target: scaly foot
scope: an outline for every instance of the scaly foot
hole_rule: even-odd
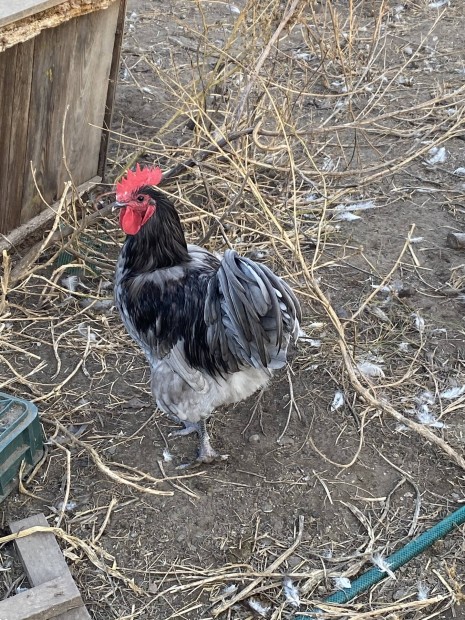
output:
[[[183,464],[177,467],[177,469],[183,469],[196,467],[203,463],[211,464],[217,462],[222,462],[228,459],[230,455],[221,455],[212,447],[207,429],[206,428],[206,420],[202,420],[195,424],[190,425],[195,427],[195,429],[199,437],[199,445],[198,454],[196,460],[192,463]],[[187,434],[187,432],[183,433],[181,429],[180,433]]]
[[[228,459],[228,455],[220,455],[212,446],[210,441],[210,437],[207,430],[205,420],[201,420],[199,423],[199,446],[198,455],[196,461],[200,463],[211,463],[216,462],[223,461]]]

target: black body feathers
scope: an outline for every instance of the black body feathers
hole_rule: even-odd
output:
[[[167,356],[174,347],[180,345],[185,361],[190,367],[204,372],[211,376],[224,376],[248,367],[260,368],[266,371],[284,366],[289,338],[297,335],[301,316],[299,303],[289,286],[266,266],[241,257],[234,251],[228,249],[221,260],[202,248],[187,245],[177,212],[171,202],[159,192],[149,188],[142,188],[141,192],[149,193],[156,202],[156,212],[136,235],[127,237],[118,264],[116,278],[116,300],[128,330],[154,362]]]

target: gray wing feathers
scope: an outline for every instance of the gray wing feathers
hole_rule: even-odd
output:
[[[208,385],[206,379],[200,371],[195,369],[190,366],[185,357],[182,350],[182,341],[179,341],[169,352],[162,361],[170,367],[172,371],[182,378],[191,388],[200,393],[206,392]]]
[[[285,366],[287,347],[291,336],[295,338],[298,332],[301,316],[299,302],[288,285],[278,277],[266,266],[241,257],[235,251],[227,250],[216,275],[209,283],[204,316],[207,326],[207,342],[212,352],[223,360],[231,371],[235,371],[244,366],[252,366],[266,370]]]

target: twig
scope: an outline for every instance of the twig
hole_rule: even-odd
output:
[[[359,456],[362,449],[364,437],[365,417],[366,419],[367,410],[365,409],[362,415],[360,423],[359,432],[359,441],[357,449],[354,455],[348,463],[342,463],[336,462],[319,450],[314,441],[311,435],[311,428],[309,431],[305,440],[305,444],[308,441],[314,450],[327,462],[337,467],[342,469],[346,469],[352,466],[357,460]]]
[[[414,513],[411,525],[407,534],[408,538],[409,537],[414,535],[416,529],[421,508],[421,493],[419,488],[410,475],[405,472],[405,471],[395,464],[385,456],[376,448],[379,455],[392,467],[404,476],[405,480],[409,482],[414,489],[416,494],[416,500]]]
[[[197,499],[199,498],[198,494],[195,493],[189,489],[184,485],[180,484],[182,483],[177,484],[171,480],[167,482],[176,489],[181,492],[184,493],[190,497]],[[166,476],[163,465],[161,461],[157,461],[158,466],[164,478],[166,479]]]
[[[58,448],[64,452],[66,457],[66,483],[65,492],[61,507],[59,511],[58,519],[56,525],[57,528],[59,528],[63,519],[69,499],[70,490],[71,486],[71,455],[70,451],[66,447],[59,444],[59,443],[52,439],[52,443]]]
[[[112,562],[112,566],[105,564],[100,558],[92,544],[77,537],[66,533],[62,528],[50,526],[34,526],[9,535],[0,537],[0,545],[1,545],[38,533],[43,533],[54,534],[74,547],[79,548],[83,551],[91,562],[100,570],[122,581],[134,592],[141,595],[146,593],[140,587],[135,584],[133,579],[126,578],[121,572],[117,570],[114,558],[101,547],[97,547],[99,554]]]
[[[142,486],[129,480],[126,478],[117,474],[105,465],[95,449],[84,442],[77,439],[60,421],[42,417],[42,420],[57,427],[65,436],[78,446],[88,452],[98,469],[112,480],[135,489],[141,492],[156,495],[173,496],[173,491],[164,491]],[[155,480],[160,483],[164,480]]]
[[[410,609],[419,610],[442,601],[449,598],[449,596],[442,594],[428,599],[404,602],[394,605],[386,605],[379,609],[363,612],[355,611],[350,614],[350,611],[343,607],[319,603],[318,606],[322,611],[336,613],[338,617],[349,615],[354,620],[362,620],[366,618],[371,618],[382,615],[383,616],[392,612]]]
[[[17,264],[11,273],[11,278],[12,284],[19,280],[20,280],[30,267],[39,257],[44,250],[50,243],[55,236],[59,237],[60,230],[57,230],[61,217],[67,203],[67,199],[68,193],[71,187],[71,182],[65,182],[65,188],[59,203],[58,203],[54,222],[52,228],[44,240],[33,246],[27,253]],[[46,206],[50,208],[48,204],[44,201]]]
[[[232,132],[219,139],[209,147],[200,151],[195,158],[191,158],[174,166],[163,173],[163,178],[161,184],[165,181],[186,172],[186,170],[198,165],[217,152],[231,142],[236,140],[241,137],[252,134],[254,127],[248,127],[241,130]]]
[[[338,343],[344,363],[353,387],[365,401],[375,408],[383,411],[388,414],[402,424],[413,430],[419,434],[425,439],[436,445],[463,469],[465,470],[465,459],[456,452],[449,444],[426,427],[407,418],[399,412],[384,399],[380,400],[368,389],[361,383],[356,373],[355,365],[346,343],[344,329],[335,311],[321,289],[317,282],[313,280],[313,288],[331,320],[338,334]]]
[[[382,280],[380,284],[368,295],[364,301],[357,310],[350,318],[351,322],[355,320],[370,302],[379,292],[388,281],[399,266],[402,259],[405,253],[410,246],[412,236],[415,228],[415,224],[412,224],[409,232],[403,246],[401,251],[397,259],[392,267],[388,273]]]
[[[201,245],[205,244],[211,237],[215,233],[217,229],[224,221],[237,205],[242,196],[244,189],[249,177],[248,172],[244,177],[241,186],[239,190],[236,194],[233,200],[229,206],[224,212],[220,218],[215,220],[206,233],[197,243]]]
[[[215,617],[222,613],[238,602],[245,598],[260,584],[262,580],[268,577],[270,573],[274,572],[295,550],[300,544],[303,535],[304,525],[304,517],[302,514],[299,518],[299,524],[297,536],[293,544],[271,564],[263,574],[255,579],[232,598],[213,609],[212,614]]]
[[[104,532],[107,526],[113,509],[116,505],[118,500],[114,497],[112,497],[103,521],[96,536],[93,539],[93,544],[95,544],[100,539]]]
[[[291,19],[302,0],[293,0],[289,7],[284,9],[283,16],[276,29],[264,48],[252,70],[235,111],[234,110],[232,125],[235,128],[242,118],[245,106],[246,106],[250,93],[255,83],[259,79],[259,74],[263,66],[271,51],[279,39],[282,32]]]
[[[289,410],[285,425],[280,435],[277,440],[278,445],[279,444],[286,432],[290,422],[292,411],[295,410],[298,416],[300,421],[302,421],[302,417],[299,409],[295,401],[293,385],[291,375],[289,368],[287,368],[287,373],[290,396],[289,405]]]
[[[11,268],[10,259],[8,254],[6,250],[2,250],[2,264],[3,270],[2,275],[0,279],[0,286],[1,290],[0,299],[0,315],[2,315],[6,309],[8,304],[7,300],[7,296],[9,288],[10,276]]]
[[[18,477],[18,487],[19,493],[26,495],[30,497],[41,501],[46,502],[47,500],[27,490],[24,485],[23,481],[23,477],[26,467],[26,460],[23,459],[20,466]]]

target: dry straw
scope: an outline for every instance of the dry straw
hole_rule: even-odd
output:
[[[331,464],[344,468],[358,461],[368,424],[380,423],[384,414],[420,437],[427,450],[437,449],[445,462],[465,469],[465,462],[451,433],[415,421],[405,413],[404,403],[422,388],[425,375],[437,394],[445,387],[424,353],[430,332],[420,316],[412,327],[411,309],[396,297],[394,281],[406,271],[425,281],[414,239],[414,227],[385,233],[403,237],[398,257],[382,274],[352,239],[340,212],[363,213],[362,203],[387,210],[410,199],[415,188],[423,187],[429,157],[464,134],[465,92],[459,59],[448,49],[449,82],[425,81],[421,68],[439,63],[429,39],[442,26],[447,10],[432,13],[425,2],[409,3],[410,13],[384,2],[317,3],[291,0],[284,6],[277,0],[249,0],[237,10],[230,9],[226,28],[220,30],[202,2],[196,4],[195,16],[181,22],[184,36],[169,38],[170,51],[160,63],[151,50],[128,39],[122,68],[137,97],[149,93],[133,68],[144,67],[146,79],[163,92],[159,124],[152,132],[147,128],[112,130],[109,178],[118,178],[140,158],[160,164],[166,172],[161,189],[177,201],[190,242],[200,241],[218,252],[229,246],[269,264],[292,283],[304,305],[304,329],[314,337],[314,321],[326,327],[320,353],[303,341],[288,376],[292,397],[289,411],[300,411],[292,373],[305,372],[317,356],[340,387],[358,425],[359,442],[344,464],[321,452],[311,430],[306,442]],[[99,376],[111,409],[125,404],[114,388],[114,367],[129,377],[140,377],[144,364],[111,310],[111,279],[121,237],[107,207],[96,213],[93,194],[86,205],[77,197],[71,180],[65,187],[51,228],[35,246],[4,250],[0,297],[0,388],[40,403],[47,432],[53,436],[48,449],[64,466],[64,501],[52,531],[64,542],[67,555],[86,574],[87,560],[101,571],[100,588],[110,596],[118,585],[125,608],[117,617],[126,620],[150,616],[162,601],[175,601],[171,617],[237,617],[252,617],[246,600],[266,601],[268,618],[290,617],[281,581],[285,573],[299,585],[303,607],[319,597],[317,588],[333,577],[352,577],[364,566],[380,542],[381,527],[386,527],[395,541],[405,536],[389,521],[388,507],[374,526],[355,505],[347,506],[365,533],[357,536],[357,552],[330,558],[318,557],[318,568],[301,570],[286,563],[292,553],[311,557],[312,547],[302,539],[303,519],[292,542],[276,542],[261,550],[260,562],[204,568],[173,559],[171,565],[141,569],[117,567],[115,557],[102,549],[102,536],[112,517],[126,504],[114,495],[132,489],[138,497],[184,494],[193,502],[199,495],[189,485],[190,478],[205,472],[168,477],[159,460],[160,478],[109,460],[106,441],[92,427],[81,384]],[[422,600],[380,600],[375,608],[369,600],[344,610],[349,618],[408,617],[414,611],[433,617],[460,598],[454,576],[441,567],[442,591]],[[66,501],[73,493],[73,468],[76,455],[86,455],[111,485],[113,500],[73,519],[66,516]],[[332,274],[348,265],[370,277],[376,287],[359,293],[344,316],[331,299],[339,281]],[[26,503],[43,495],[46,459],[29,479],[21,479]],[[81,523],[104,516],[96,533],[86,539],[70,533]],[[415,44],[400,54],[396,31],[397,26],[415,34]],[[440,415],[460,411],[465,396],[457,394]],[[452,210],[456,196],[453,186],[442,192],[443,206]],[[387,288],[398,302],[385,311],[378,301]],[[384,367],[370,357],[375,349],[390,356]],[[157,592],[135,584],[135,575],[159,586]],[[376,377],[359,371],[363,360],[378,368]],[[420,500],[416,486],[416,507],[409,533],[417,529]],[[317,479],[332,504],[330,484],[319,474]],[[261,538],[258,520],[252,548],[259,549]],[[129,438],[112,438],[119,442],[134,441],[144,425]],[[340,617],[341,610],[327,607],[328,617]],[[142,393],[146,387],[134,378],[134,389]],[[404,471],[401,485],[415,482]],[[49,353],[46,365],[36,346]],[[455,270],[450,285],[463,280]],[[233,595],[223,591],[233,583]]]

